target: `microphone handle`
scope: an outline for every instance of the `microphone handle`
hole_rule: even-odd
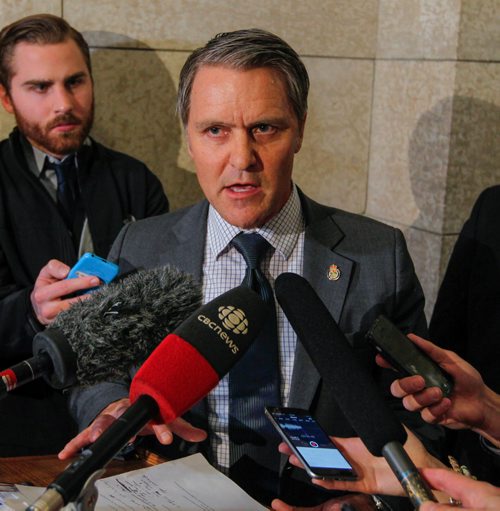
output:
[[[430,487],[421,476],[417,468],[412,461],[401,444],[396,441],[391,441],[382,448],[382,453],[387,462],[401,484],[415,509],[418,510],[424,501],[437,501]]]
[[[158,414],[158,405],[151,396],[141,395],[110,427],[106,429],[100,437],[90,446],[83,451],[79,458],[69,465],[53,482],[49,484],[45,493],[27,509],[31,511],[43,509],[47,511],[55,511],[77,498],[88,479],[97,471],[106,466],[117,452],[152,419]],[[47,500],[52,501],[54,505],[47,505]]]
[[[38,378],[50,373],[53,369],[53,365],[49,356],[44,353],[40,353],[11,367],[0,372],[0,398],[4,397],[10,392],[17,388]]]

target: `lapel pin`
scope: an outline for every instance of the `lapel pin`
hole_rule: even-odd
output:
[[[336,281],[340,279],[341,273],[339,267],[334,264],[329,267],[328,272],[328,279],[332,281]]]

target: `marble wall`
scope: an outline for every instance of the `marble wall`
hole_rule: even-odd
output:
[[[478,194],[483,188],[500,181],[500,159],[498,139],[500,120],[500,0],[489,0],[261,0],[247,1],[195,0],[2,0],[0,4],[0,26],[33,12],[49,12],[61,15],[85,35],[91,46],[96,86],[96,118],[93,136],[105,144],[143,159],[160,176],[174,208],[189,204],[201,196],[174,109],[178,73],[189,52],[219,32],[254,26],[268,29],[283,37],[302,55],[311,77],[310,109],[303,148],[296,161],[295,180],[315,200],[379,219],[403,229],[426,295],[429,315],[452,245]],[[0,136],[6,136],[14,121],[3,111],[0,115]]]

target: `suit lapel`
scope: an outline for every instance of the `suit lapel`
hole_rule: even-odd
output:
[[[202,282],[202,270],[205,248],[207,225],[208,201],[199,202],[186,212],[172,229],[177,242],[170,243],[165,248],[165,252],[168,256],[167,259],[172,265],[180,267],[184,271],[191,274],[200,282]],[[205,430],[209,430],[207,403],[206,399],[199,400],[199,402],[192,406],[185,416],[188,421],[195,426]],[[213,458],[209,448],[208,439],[199,445],[200,450],[205,453],[209,460]]]
[[[306,230],[304,256],[304,278],[310,283],[333,316],[337,323],[340,318],[348,289],[353,267],[353,262],[336,251],[336,245],[345,237],[331,216],[323,219],[317,224]]]
[[[338,322],[342,312],[353,268],[353,262],[336,251],[339,242],[344,238],[344,234],[337,225],[333,217],[334,209],[324,207],[309,200],[302,195],[301,199],[306,222],[303,275],[315,290],[334,318]],[[291,386],[289,406],[304,408],[310,408],[321,377],[299,341],[296,348],[294,367]],[[336,266],[339,273],[337,274],[332,265]]]
[[[191,208],[179,221],[173,228],[173,232],[177,239],[175,243],[171,243],[168,247],[165,247],[165,251],[171,264],[178,266],[184,271],[192,274],[200,283],[202,280],[202,268],[204,257],[206,238],[206,220],[208,212],[208,202],[202,201]]]

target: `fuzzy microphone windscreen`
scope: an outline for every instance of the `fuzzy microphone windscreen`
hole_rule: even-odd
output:
[[[168,266],[147,270],[140,270],[117,282],[98,288],[89,298],[75,303],[67,311],[61,312],[44,335],[48,335],[54,330],[61,332],[69,343],[77,359],[77,380],[80,385],[88,385],[128,376],[132,367],[141,365],[161,341],[201,305],[201,285],[190,275]]]

